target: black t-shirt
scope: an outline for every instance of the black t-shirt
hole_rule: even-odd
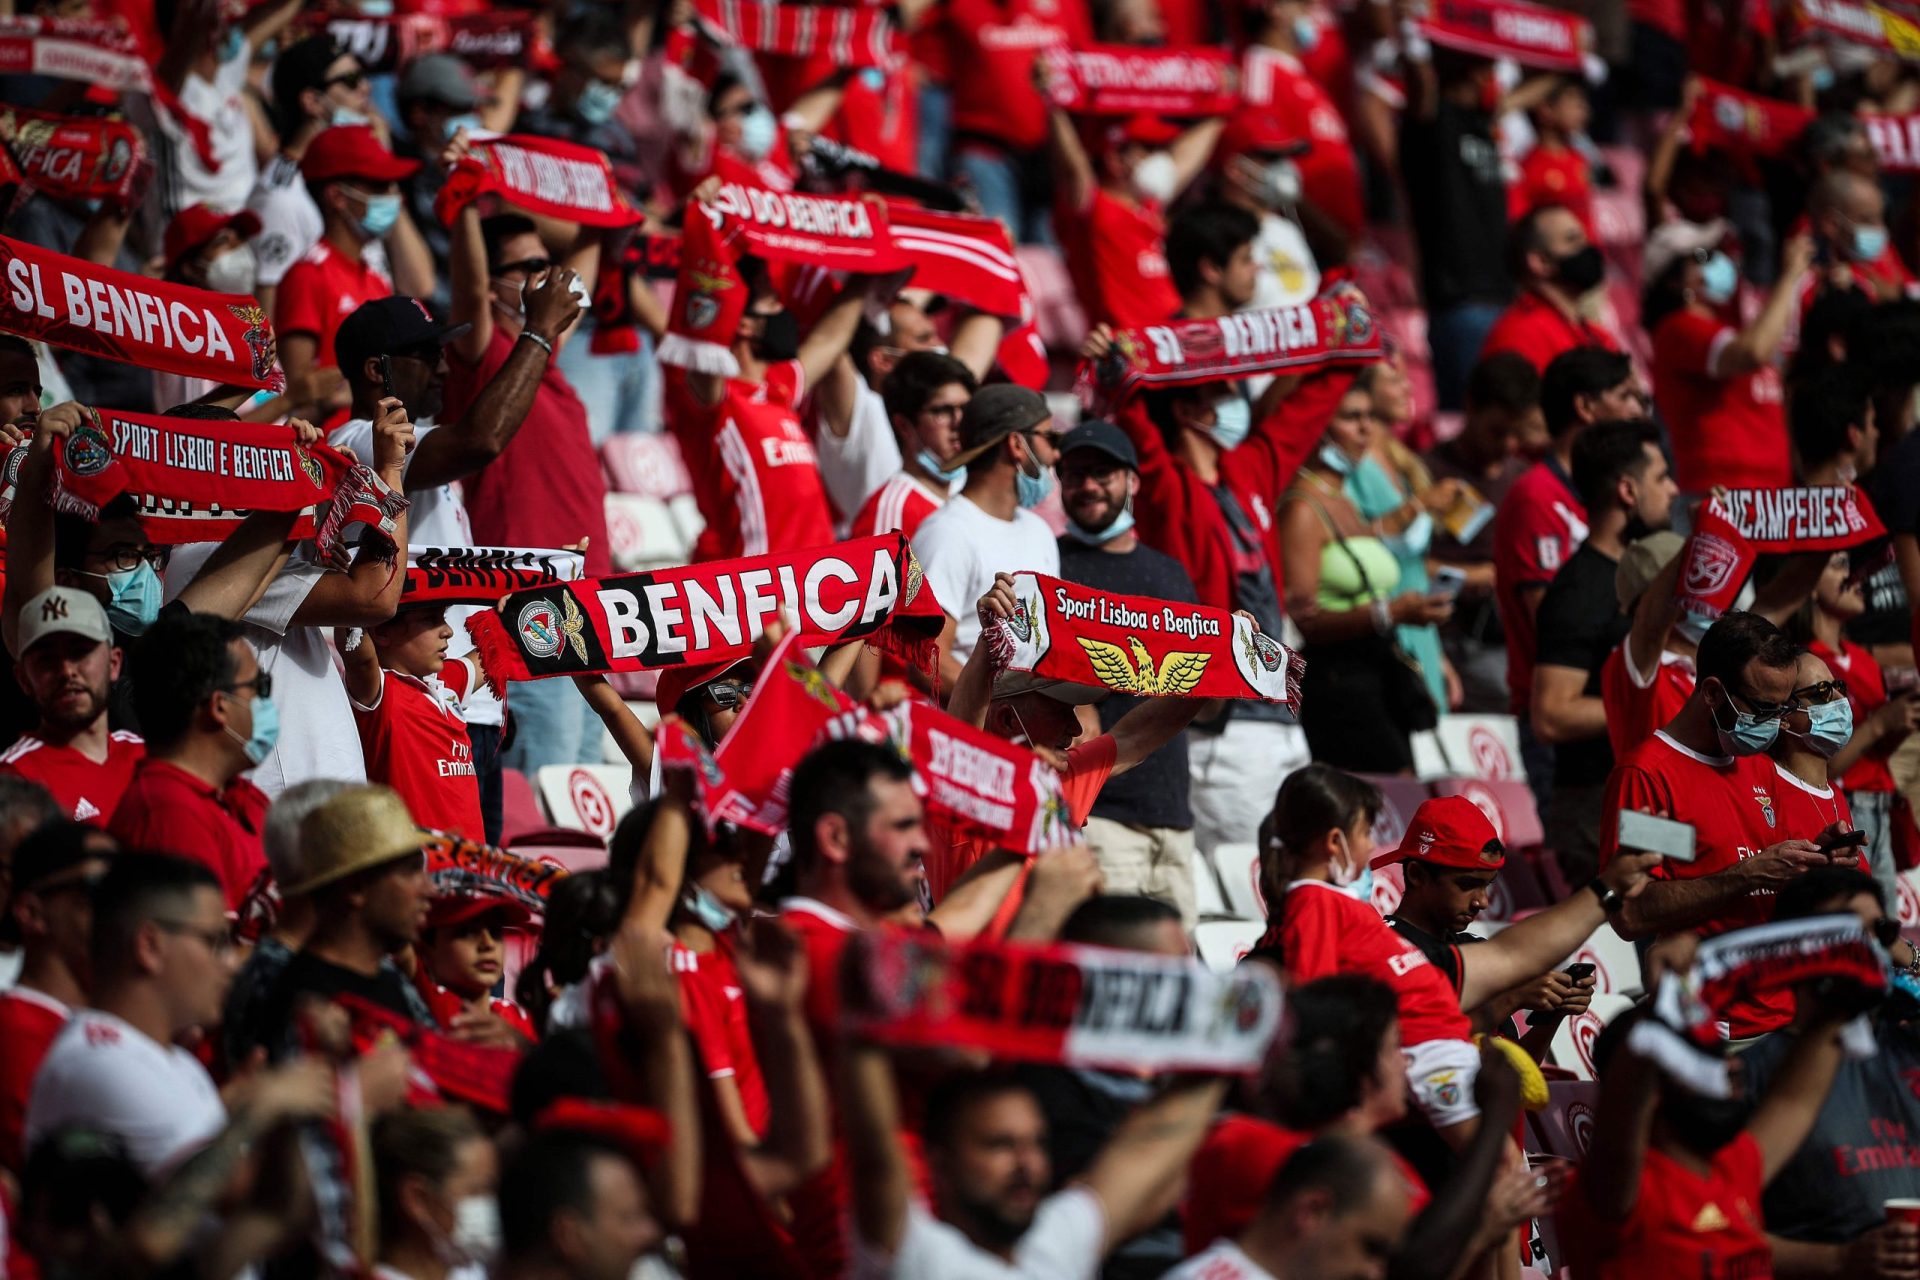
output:
[[[1233,542],[1234,568],[1234,609],[1248,611],[1265,634],[1277,637],[1281,632],[1283,609],[1266,538],[1227,486],[1223,483],[1210,489],[1229,526]],[[1223,730],[1228,719],[1290,722],[1293,716],[1280,704],[1251,699],[1229,700],[1225,714],[1207,726],[1199,726],[1216,733]]]
[[[1464,967],[1459,948],[1487,941],[1477,935],[1463,931],[1442,936],[1427,932],[1396,915],[1388,915],[1385,920],[1389,927],[1424,954],[1431,963],[1443,973],[1457,994],[1463,989]],[[1510,1016],[1503,1025],[1494,1028],[1496,1034],[1515,1041],[1521,1039],[1518,1021]]]
[[[1881,461],[1872,476],[1869,497],[1889,534],[1920,535],[1920,432],[1909,432]],[[1866,611],[1846,627],[1848,637],[1863,645],[1906,642],[1911,635],[1911,608],[1897,565],[1887,564],[1870,576],[1865,585]],[[1872,554],[1873,547],[1855,548],[1855,556]]]
[[[1632,622],[1619,608],[1615,584],[1617,561],[1594,549],[1590,543],[1583,543],[1561,568],[1543,595],[1536,619],[1537,643],[1535,666],[1558,665],[1587,672],[1584,694],[1599,697],[1601,671],[1606,658],[1628,633]],[[1581,786],[1603,784],[1613,764],[1613,754],[1605,733],[1592,738],[1554,745],[1555,785]]]
[[[1401,116],[1399,157],[1407,191],[1419,193],[1409,204],[1419,249],[1422,292],[1429,313],[1468,302],[1500,304],[1509,300],[1512,290],[1505,263],[1507,231],[1507,188],[1498,147],[1492,136],[1492,117],[1484,110],[1463,108],[1442,99],[1433,120],[1420,120],[1409,112]]]
[[[302,996],[331,997],[344,994],[357,997],[391,1013],[427,1027],[437,1029],[423,998],[397,967],[385,959],[372,977],[331,963],[303,949],[288,960],[261,1008],[256,1043],[264,1046],[271,1061],[279,1062],[300,1049],[295,1013]]]
[[[1091,815],[1133,826],[1188,829],[1194,824],[1189,803],[1189,763],[1187,734],[1183,731],[1134,769],[1104,784]],[[1175,559],[1140,543],[1128,553],[1112,553],[1068,537],[1059,539],[1060,576],[1063,580],[1113,593],[1198,603],[1196,590],[1185,568]],[[1107,731],[1143,699],[1115,692],[1096,707],[1102,731]]]

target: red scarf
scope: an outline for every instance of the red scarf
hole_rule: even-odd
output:
[[[731,226],[737,226],[746,244],[742,251],[770,260],[851,272],[884,273],[913,265],[893,242],[885,204],[876,198],[856,196],[828,196],[776,191],[729,181],[721,186],[711,206]]]
[[[1034,573],[1014,574],[1015,615],[1008,620],[982,615],[983,634],[996,668],[1079,685],[1110,688],[1134,695],[1254,699],[1285,704],[1297,714],[1305,659],[1258,631],[1247,618],[1220,608],[1110,593]]]
[[[1017,322],[1029,317],[1028,291],[1005,224],[990,218],[935,212],[889,201],[887,208],[895,245],[915,266],[911,285],[965,303],[983,312]]]
[[[541,216],[599,227],[629,226],[641,222],[645,215],[631,205],[617,184],[605,153],[590,147],[527,135],[505,135],[474,143],[470,156],[455,167],[435,201],[435,214],[450,226],[456,214],[480,195],[490,193],[519,208]]]
[[[1233,60],[1227,52],[1212,47],[1156,48],[1122,45],[1097,45],[1074,49],[1057,45],[1041,52],[1048,71],[1048,91],[1054,105],[1070,112],[1097,115],[1148,113],[1176,117],[1228,115],[1238,104]]]
[[[1886,532],[1864,493],[1854,486],[1729,490],[1712,498],[1697,511],[1693,530],[1682,552],[1684,565],[1674,591],[1684,609],[1715,619],[1732,606],[1759,553],[1778,554],[1849,549],[1884,538]]]
[[[1116,332],[1110,356],[1097,363],[1082,362],[1075,387],[1088,404],[1102,397],[1116,404],[1143,390],[1185,386],[1278,372],[1306,372],[1337,364],[1373,362],[1383,355],[1382,335],[1368,304],[1357,290],[1345,289],[1305,304],[1237,313],[1210,320],[1180,320]]]
[[[34,75],[82,81],[119,92],[149,92],[154,85],[150,70],[132,38],[118,27],[106,22],[16,16],[0,18],[0,73],[11,75]]]
[[[56,253],[0,236],[0,330],[128,364],[231,385],[281,391],[285,385],[284,374],[276,367],[272,324],[256,299],[157,280]]]
[[[916,667],[930,657],[945,617],[903,535],[893,533],[803,550],[575,582],[561,587],[515,592],[492,611],[476,615],[467,622],[491,683],[614,671],[635,671],[746,658],[769,618],[785,614],[805,645],[860,638]]]
[[[521,1055],[513,1049],[467,1044],[423,1026],[358,996],[342,992],[332,998],[350,1015],[354,1048],[363,1054],[389,1039],[396,1039],[407,1048],[410,1063],[408,1104],[428,1107],[450,1101],[464,1102],[503,1115],[510,1112],[511,1083]]]
[[[748,290],[738,266],[745,249],[741,224],[723,219],[716,209],[694,202],[687,207],[683,236],[676,244],[674,259],[677,278],[667,332],[657,351],[660,363],[715,376],[737,377],[741,371],[731,348],[748,302]]]
[[[1553,71],[1578,73],[1584,70],[1584,60],[1593,48],[1592,24],[1571,14],[1518,0],[1432,0],[1426,17],[1417,20],[1418,31],[1434,44],[1487,58],[1510,58],[1523,65]]]
[[[951,949],[927,933],[870,930],[857,940],[847,962],[863,978],[864,998],[849,1001],[849,1020],[861,1033],[892,1045],[984,1048],[996,1058],[1143,1073],[1183,1071],[1253,1074],[1260,1070],[1281,1021],[1283,999],[1279,981],[1268,967],[1256,963],[1219,974],[1196,959],[1088,946],[1036,946],[978,941]]]
[[[100,118],[72,118],[8,108],[0,110],[0,139],[16,157],[23,177],[37,190],[61,199],[109,201],[121,208],[136,202],[153,170],[143,134],[127,122]]]
[[[1726,933],[1702,942],[1696,957],[1693,977],[1700,997],[1710,1008],[1721,1009],[1738,1000],[1819,980],[1849,985],[1870,994],[1876,1001],[1886,991],[1888,968],[1885,952],[1867,935],[1857,915],[1846,913],[1771,923]]]
[[[897,61],[892,21],[885,10],[868,7],[856,8],[822,4],[769,4],[748,0],[694,0],[695,21],[702,34],[723,47],[739,45],[758,53],[800,58],[827,57],[839,68],[889,67]]]
[[[1920,53],[1920,16],[1909,6],[1898,7],[1848,0],[1796,0],[1790,8],[1796,28],[1797,43],[1838,38],[1844,42],[1890,53],[1911,59]]]
[[[513,900],[543,918],[553,885],[568,874],[564,868],[445,833],[434,832],[423,845],[433,898],[478,897]]]
[[[419,548],[410,551],[402,599],[403,605],[438,603],[453,605],[492,605],[510,593],[581,578],[584,568],[584,554],[570,551],[505,548]]]
[[[312,30],[323,26],[343,49],[357,57],[371,74],[391,74],[402,65],[428,53],[445,52],[458,56],[477,71],[513,66],[530,67],[545,48],[532,14],[525,12],[499,12],[445,18],[421,14],[374,18],[310,15],[305,24]]]

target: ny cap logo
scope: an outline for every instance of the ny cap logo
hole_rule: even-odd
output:
[[[41,620],[45,622],[68,618],[68,601],[63,597],[54,596],[44,600],[41,609]]]

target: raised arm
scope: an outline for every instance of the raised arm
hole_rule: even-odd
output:
[[[642,1096],[628,1100],[657,1108],[666,1119],[672,1136],[660,1158],[643,1170],[661,1221],[672,1231],[691,1225],[698,1218],[702,1161],[697,1087],[689,1035],[681,1019],[678,985],[665,960],[670,939],[662,931],[638,926],[630,921],[622,923],[611,948],[614,978],[623,1016],[621,1044],[630,1072],[624,1073],[641,1082]]]
[[[956,324],[952,332],[949,346],[950,354],[968,368],[979,382],[984,383],[997,361],[999,349],[1006,333],[1006,323],[1004,318],[976,310],[967,312]]]
[[[804,385],[809,388],[827,378],[836,361],[846,354],[857,329],[871,277],[857,274],[848,277],[838,297],[818,319],[800,344],[797,357],[804,375]]]
[[[1115,739],[1116,757],[1111,776],[1118,776],[1142,763],[1181,732],[1204,711],[1217,715],[1224,703],[1216,699],[1165,696],[1146,699],[1123,715],[1108,732]]]
[[[55,480],[54,441],[67,438],[82,421],[81,406],[71,401],[49,407],[39,414],[16,480],[14,501],[7,523],[6,569],[4,595],[0,597],[0,632],[10,653],[15,649],[18,618],[26,602],[54,585],[54,519],[52,493]]]
[[[574,677],[574,682],[591,708],[609,731],[633,771],[635,782],[643,781],[651,775],[655,740],[602,674],[590,674]]]
[[[1392,1262],[1389,1272],[1390,1280],[1445,1280],[1455,1274],[1487,1213],[1489,1192],[1506,1156],[1519,1101],[1519,1077],[1500,1050],[1486,1044],[1473,1090],[1481,1110],[1481,1122],[1459,1155],[1449,1177],[1434,1187],[1434,1198],[1410,1228]]]
[[[449,319],[453,325],[470,324],[469,332],[453,340],[452,347],[456,355],[467,365],[478,365],[491,343],[493,328],[489,274],[479,212],[475,203],[469,203],[457,215],[450,229],[450,286]],[[447,155],[455,160],[465,153],[466,135],[463,129],[448,146]]]
[[[1055,188],[1073,212],[1084,212],[1092,204],[1097,188],[1096,174],[1070,116],[1051,100],[1049,85],[1050,77],[1044,54],[1036,54],[1032,74],[1035,87],[1047,105],[1049,153],[1053,163]]]
[[[403,508],[396,517],[393,544],[383,554],[375,546],[385,541],[370,529],[352,568],[346,573],[326,573],[315,583],[290,620],[296,626],[369,626],[392,617],[398,607],[406,576],[401,562],[407,542],[407,511]],[[414,432],[403,403],[389,396],[379,401],[379,413],[374,422],[374,457],[371,465],[382,481],[396,492],[403,488],[406,457],[413,445]]]
[[[1169,149],[1177,172],[1175,192],[1184,192],[1206,169],[1225,124],[1225,117],[1215,117],[1196,124],[1185,130],[1173,143]]]
[[[1746,1128],[1760,1148],[1763,1164],[1763,1182],[1771,1182],[1806,1140],[1818,1118],[1843,1055],[1839,1034],[1841,1026],[1859,1009],[1857,1005],[1837,1009],[1822,1001],[1813,1005],[1819,1012],[1815,1021],[1801,1031]]]
[[[1218,1078],[1187,1078],[1176,1083],[1124,1121],[1094,1161],[1082,1181],[1097,1195],[1105,1211],[1107,1250],[1139,1233],[1166,1215],[1179,1201],[1187,1166],[1205,1136],[1226,1092],[1226,1081]]]
[[[1785,248],[1780,275],[1758,316],[1720,349],[1709,370],[1712,376],[1722,379],[1739,377],[1772,362],[1778,355],[1796,309],[1805,278],[1813,263],[1815,248],[1811,234],[1803,232],[1790,237]]]
[[[747,1175],[764,1196],[779,1196],[793,1189],[832,1160],[832,1141],[827,1084],[804,1013],[805,995],[810,980],[805,952],[791,932],[763,917],[742,932],[734,958],[747,1003],[750,1033],[768,1091],[771,1117],[762,1143],[742,1153]]]
[[[1607,918],[1598,895],[1580,889],[1564,900],[1511,925],[1483,945],[1460,948],[1462,972],[1461,1007],[1468,1009],[1539,976],[1578,948]],[[1646,872],[1662,860],[1659,854],[1623,852],[1611,859],[1598,877],[1600,884],[1630,901],[1655,885]]]

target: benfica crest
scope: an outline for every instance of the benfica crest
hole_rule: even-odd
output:
[[[227,304],[229,312],[248,326],[242,336],[250,351],[252,359],[252,372],[255,379],[265,383],[272,375],[276,357],[268,330],[266,313],[258,303]]]
[[[87,419],[72,431],[66,443],[65,452],[65,465],[75,476],[88,477],[102,473],[111,463],[113,459],[110,443],[94,412],[89,409]]]
[[[1701,597],[1717,595],[1727,586],[1742,560],[1739,550],[1722,538],[1705,531],[1696,531],[1692,541],[1692,552],[1684,571],[1684,587],[1688,594]]]
[[[1286,655],[1281,646],[1259,631],[1249,630],[1245,636],[1245,651],[1250,666],[1255,665],[1269,673],[1278,673],[1281,669]]]

